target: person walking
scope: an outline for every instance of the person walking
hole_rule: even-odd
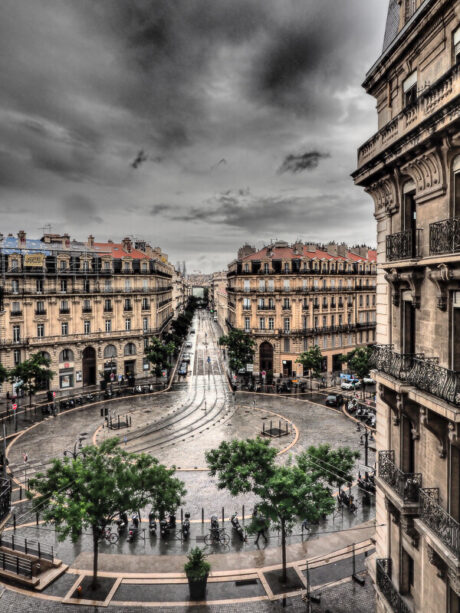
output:
[[[268,524],[267,520],[264,515],[260,513],[256,505],[253,512],[253,520],[255,524],[255,528],[257,536],[256,535],[255,544],[258,545],[259,538],[262,536],[267,544],[268,540],[266,533],[267,528],[268,530]]]

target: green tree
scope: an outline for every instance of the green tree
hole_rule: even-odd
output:
[[[331,476],[331,469],[321,470],[303,458],[282,466],[275,463],[277,451],[271,447],[268,440],[256,439],[223,441],[217,449],[206,452],[205,457],[212,477],[217,476],[218,489],[228,489],[232,496],[253,492],[259,499],[258,512],[277,525],[281,533],[282,559],[283,569],[282,581],[286,583],[286,538],[297,518],[315,523],[334,509],[335,503],[330,486]],[[347,464],[342,465],[337,461],[335,468],[346,472]]]
[[[4,365],[0,363],[0,385],[4,384],[3,383],[9,379],[9,373],[8,369],[6,369]]]
[[[365,387],[363,379],[368,376],[371,368],[371,360],[373,349],[371,346],[361,346],[348,353],[341,356],[341,361],[347,363],[348,369],[360,379],[362,383],[363,397],[365,391]]]
[[[224,335],[219,338],[219,345],[227,347],[230,367],[236,374],[241,369],[245,368],[247,364],[253,363],[255,341],[246,333],[244,331],[235,329],[230,331],[228,335]]]
[[[304,452],[297,457],[298,464],[307,472],[311,473],[314,479],[323,479],[332,487],[336,487],[340,490],[343,485],[351,483],[353,479],[352,470],[356,461],[360,456],[360,452],[352,449],[347,446],[336,449],[332,449],[329,444],[322,444],[316,447],[311,446]]]
[[[319,378],[322,370],[323,358],[320,347],[316,344],[315,346],[306,351],[301,353],[299,357],[297,358],[296,363],[300,363],[305,369],[310,371],[310,387],[312,388],[312,378]]]
[[[176,347],[172,341],[164,343],[154,336],[150,341],[150,345],[145,350],[147,359],[153,364],[156,376],[161,376],[162,370],[168,368],[170,364],[170,356],[174,354]]]
[[[50,363],[50,359],[45,357],[42,353],[39,352],[31,354],[29,358],[20,363],[8,372],[8,376],[11,382],[19,384],[16,389],[24,391],[25,395],[29,395],[29,404],[31,405],[32,399],[32,395],[38,391],[45,388],[47,383],[51,380],[55,373],[49,369]]]
[[[91,529],[93,540],[93,587],[97,587],[98,567],[98,545],[103,530],[121,512],[131,513],[142,508],[150,501],[159,506],[171,505],[167,508],[176,508],[185,494],[184,483],[173,476],[175,469],[169,469],[159,464],[158,460],[146,454],[129,454],[119,447],[117,437],[105,441],[99,446],[85,446],[80,455],[75,458],[53,459],[51,466],[45,474],[39,472],[30,482],[31,491],[26,494],[32,501],[33,509],[40,512],[46,524],[54,524],[58,539],[62,541],[69,536],[75,543],[84,529]]]

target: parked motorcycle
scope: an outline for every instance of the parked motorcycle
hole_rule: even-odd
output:
[[[148,519],[149,517],[149,534],[153,536],[156,536],[156,528],[157,530],[156,523],[156,515],[154,511],[152,509],[149,514]]]
[[[190,532],[190,513],[186,512],[184,516],[184,519],[182,523],[181,528],[182,537],[185,539],[189,538]]]
[[[341,491],[339,495],[338,500],[339,504],[343,506],[353,513],[357,510],[357,508],[353,500],[353,496],[343,491]]]
[[[170,532],[174,532],[176,527],[176,518],[174,514],[169,514],[168,521],[164,518],[160,520],[160,534],[162,538],[167,538]]]
[[[116,520],[117,530],[119,535],[123,534],[126,530],[128,526],[128,517],[126,513],[127,512],[121,512],[118,520]]]
[[[244,531],[242,527],[239,523],[237,512],[235,512],[231,517],[231,523],[234,530],[238,535],[241,540],[245,542],[247,540]]]
[[[132,519],[132,523],[129,528],[127,540],[127,542],[133,542],[137,539],[139,532],[139,519],[137,515],[138,514],[133,514]]]

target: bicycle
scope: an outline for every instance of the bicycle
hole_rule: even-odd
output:
[[[119,540],[119,536],[116,532],[112,532],[111,527],[107,527],[103,529],[102,528],[101,533],[99,539],[100,540],[102,541],[104,539],[111,544],[115,544]]]
[[[229,535],[226,533],[224,528],[220,528],[216,530],[212,530],[205,536],[204,541],[206,545],[223,544],[221,545],[227,546],[229,545],[230,539]]]

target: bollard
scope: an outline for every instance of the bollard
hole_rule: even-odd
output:
[[[279,431],[279,435],[278,435],[280,438],[281,434],[281,421],[279,421],[279,425],[278,429]]]
[[[263,423],[263,433],[265,436],[265,420]]]
[[[222,507],[222,528],[224,525],[224,507]]]
[[[38,558],[41,559],[41,548],[39,540],[37,544],[38,546]]]
[[[26,537],[24,541],[25,552],[26,556],[28,554],[27,539]]]
[[[120,429],[120,417],[118,414],[118,429]]]
[[[22,500],[22,486],[20,486],[19,491],[19,500]]]
[[[243,504],[242,509],[242,521],[244,524],[245,518],[245,507]]]
[[[202,519],[202,523],[204,523],[204,508],[202,508],[201,513]]]
[[[289,425],[287,421],[286,423],[286,434],[288,434],[289,430]]]
[[[270,422],[270,433],[272,433],[272,419]]]
[[[39,512],[36,512],[36,524],[38,527],[39,523]]]
[[[15,532],[16,529],[16,515],[14,512],[13,517],[13,526]]]

